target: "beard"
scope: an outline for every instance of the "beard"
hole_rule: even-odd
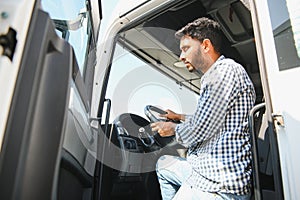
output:
[[[200,77],[203,75],[203,71],[202,73],[201,70],[195,67],[190,63],[187,63],[186,66],[189,72],[192,73],[193,73]]]
[[[202,53],[200,49],[198,49],[198,50],[193,56],[190,63],[190,61],[187,61],[186,66],[189,72],[193,73],[199,76],[202,76],[203,74],[204,73],[200,70],[205,66],[205,60]]]

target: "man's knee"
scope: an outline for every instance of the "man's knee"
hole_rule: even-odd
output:
[[[180,157],[168,155],[164,155],[159,158],[156,165],[156,172],[158,177],[161,178],[165,178],[170,176],[170,174],[181,177],[181,173],[182,173],[180,168],[188,168],[184,170],[186,170],[190,167],[185,165],[187,165],[186,159]]]
[[[166,165],[166,161],[168,160],[167,156],[168,158],[168,155],[165,155],[161,156],[158,160],[156,164],[156,172],[158,177],[160,178],[162,175]]]
[[[178,161],[179,160],[182,158],[174,156],[168,155],[164,155],[162,156],[158,159],[158,160],[156,164],[156,170],[159,170],[168,168]]]

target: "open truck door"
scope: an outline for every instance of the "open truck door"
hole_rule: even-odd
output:
[[[0,7],[0,72],[1,93],[0,108],[0,199],[91,199],[93,195],[94,172],[96,161],[97,135],[99,131],[90,125],[90,103],[94,70],[96,63],[96,47],[101,17],[101,1],[59,1],[20,0],[10,1],[0,0]]]

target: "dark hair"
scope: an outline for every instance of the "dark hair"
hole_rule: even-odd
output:
[[[198,40],[202,43],[204,39],[209,39],[214,47],[215,50],[220,53],[221,52],[222,42],[222,32],[220,26],[216,21],[209,19],[205,17],[201,17],[189,23],[175,33],[176,38],[180,39],[182,37],[186,35]]]

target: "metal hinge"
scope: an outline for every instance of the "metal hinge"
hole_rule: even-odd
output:
[[[284,119],[282,114],[278,114],[274,113],[273,112],[272,117],[274,121],[278,126],[285,127]]]

